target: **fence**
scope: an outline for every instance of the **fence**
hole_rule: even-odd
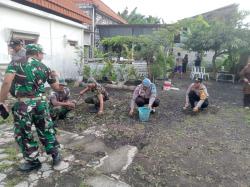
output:
[[[148,74],[147,63],[145,62],[134,62],[131,64],[127,64],[128,68],[129,66],[133,66],[136,70],[139,76],[148,76]],[[103,68],[105,64],[103,63],[90,63],[86,64],[89,65],[92,71],[94,70],[99,71]],[[115,70],[116,70],[123,64],[114,63],[113,65]]]

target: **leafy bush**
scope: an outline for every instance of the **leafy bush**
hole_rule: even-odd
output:
[[[83,68],[83,77],[84,79],[88,79],[91,75],[91,67],[88,65],[84,65]]]
[[[78,47],[76,47],[76,51],[75,52],[77,57],[74,59],[74,63],[76,66],[78,70],[78,74],[81,75],[82,75],[83,71],[82,73],[82,66],[83,68],[85,54],[84,53],[84,47],[82,46]]]
[[[101,78],[107,77],[109,80],[116,81],[117,77],[116,73],[114,69],[114,67],[112,63],[113,62],[108,61],[110,62],[106,62],[103,68],[100,72]]]
[[[128,69],[128,78],[131,79],[137,79],[138,77],[138,73],[134,66],[130,66]]]
[[[151,66],[151,72],[152,74],[154,79],[159,78],[165,78],[167,77],[169,72],[171,72],[174,66],[174,60],[173,56],[169,55],[168,57],[167,55],[164,51],[163,47],[160,47],[158,52],[157,53],[156,59],[154,63]]]

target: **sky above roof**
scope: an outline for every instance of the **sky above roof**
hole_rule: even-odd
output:
[[[240,10],[245,10],[250,11],[250,0],[101,0],[116,12],[120,11],[121,13],[127,6],[129,11],[133,10],[136,7],[138,7],[138,13],[145,15],[150,15],[159,17],[164,19],[165,23],[172,23],[178,20],[207,12],[225,6],[235,3],[240,5]],[[248,22],[250,22],[250,15],[247,19]]]

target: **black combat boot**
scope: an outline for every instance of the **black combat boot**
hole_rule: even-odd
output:
[[[52,165],[55,166],[59,165],[62,159],[62,158],[59,152],[58,152],[54,154],[52,154],[53,162],[52,160]]]
[[[20,164],[19,169],[21,171],[25,172],[29,172],[36,169],[40,169],[41,167],[41,163],[38,159],[34,161],[30,161]]]

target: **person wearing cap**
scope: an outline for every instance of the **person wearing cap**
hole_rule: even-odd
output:
[[[50,102],[50,114],[53,121],[55,121],[58,119],[65,119],[68,112],[75,108],[76,102],[77,101],[72,100],[71,102],[70,97],[70,90],[67,86],[67,84],[64,79],[59,79],[59,82],[60,90],[56,91],[52,91],[49,98]]]
[[[18,61],[24,58],[26,58],[26,49],[23,47],[22,42],[21,40],[12,40],[11,42],[10,40],[9,47],[11,47],[13,49],[12,53],[11,57],[12,55],[12,61]]]
[[[202,83],[202,78],[196,78],[194,83],[191,84],[188,88],[186,92],[186,102],[184,107],[182,108],[185,110],[187,109],[189,105],[190,105],[194,112],[198,112],[201,109],[205,109],[209,104],[208,100],[209,94],[208,94],[206,86]]]
[[[98,115],[102,115],[104,111],[104,102],[109,99],[108,93],[104,87],[100,84],[92,77],[88,79],[87,83],[88,83],[86,88],[80,92],[80,94],[81,96],[85,94],[85,93],[90,91],[94,93],[95,94],[85,99],[85,103],[92,104],[96,105],[95,106],[95,111],[93,112],[98,112]]]
[[[148,108],[152,111],[153,114],[155,111],[155,107],[158,107],[160,102],[160,101],[157,97],[157,92],[155,84],[150,81],[150,80],[151,79],[145,78],[140,85],[137,86],[134,91],[130,106],[130,110],[129,115],[132,116],[134,112],[135,105],[136,103],[138,107],[142,107],[146,104],[148,104]]]
[[[48,82],[53,90],[60,90],[59,85],[56,81],[56,79],[51,76],[51,70],[46,65],[41,62],[43,58],[43,48],[38,44],[30,44],[26,46],[26,51],[27,61],[24,63],[19,63],[12,61],[8,66],[5,75],[0,94],[0,104],[8,110],[5,103],[13,80],[16,78],[14,95],[17,99],[12,108],[13,117],[14,119],[14,136],[26,162],[21,164],[19,168],[22,171],[30,171],[41,167],[41,163],[38,158],[39,155],[38,142],[34,139],[31,126],[34,124],[39,138],[45,149],[46,153],[51,155],[53,160],[52,164],[55,166],[59,164],[61,160],[61,156],[58,149],[58,143],[55,134],[54,126],[49,113],[49,105],[46,99],[44,82]]]

